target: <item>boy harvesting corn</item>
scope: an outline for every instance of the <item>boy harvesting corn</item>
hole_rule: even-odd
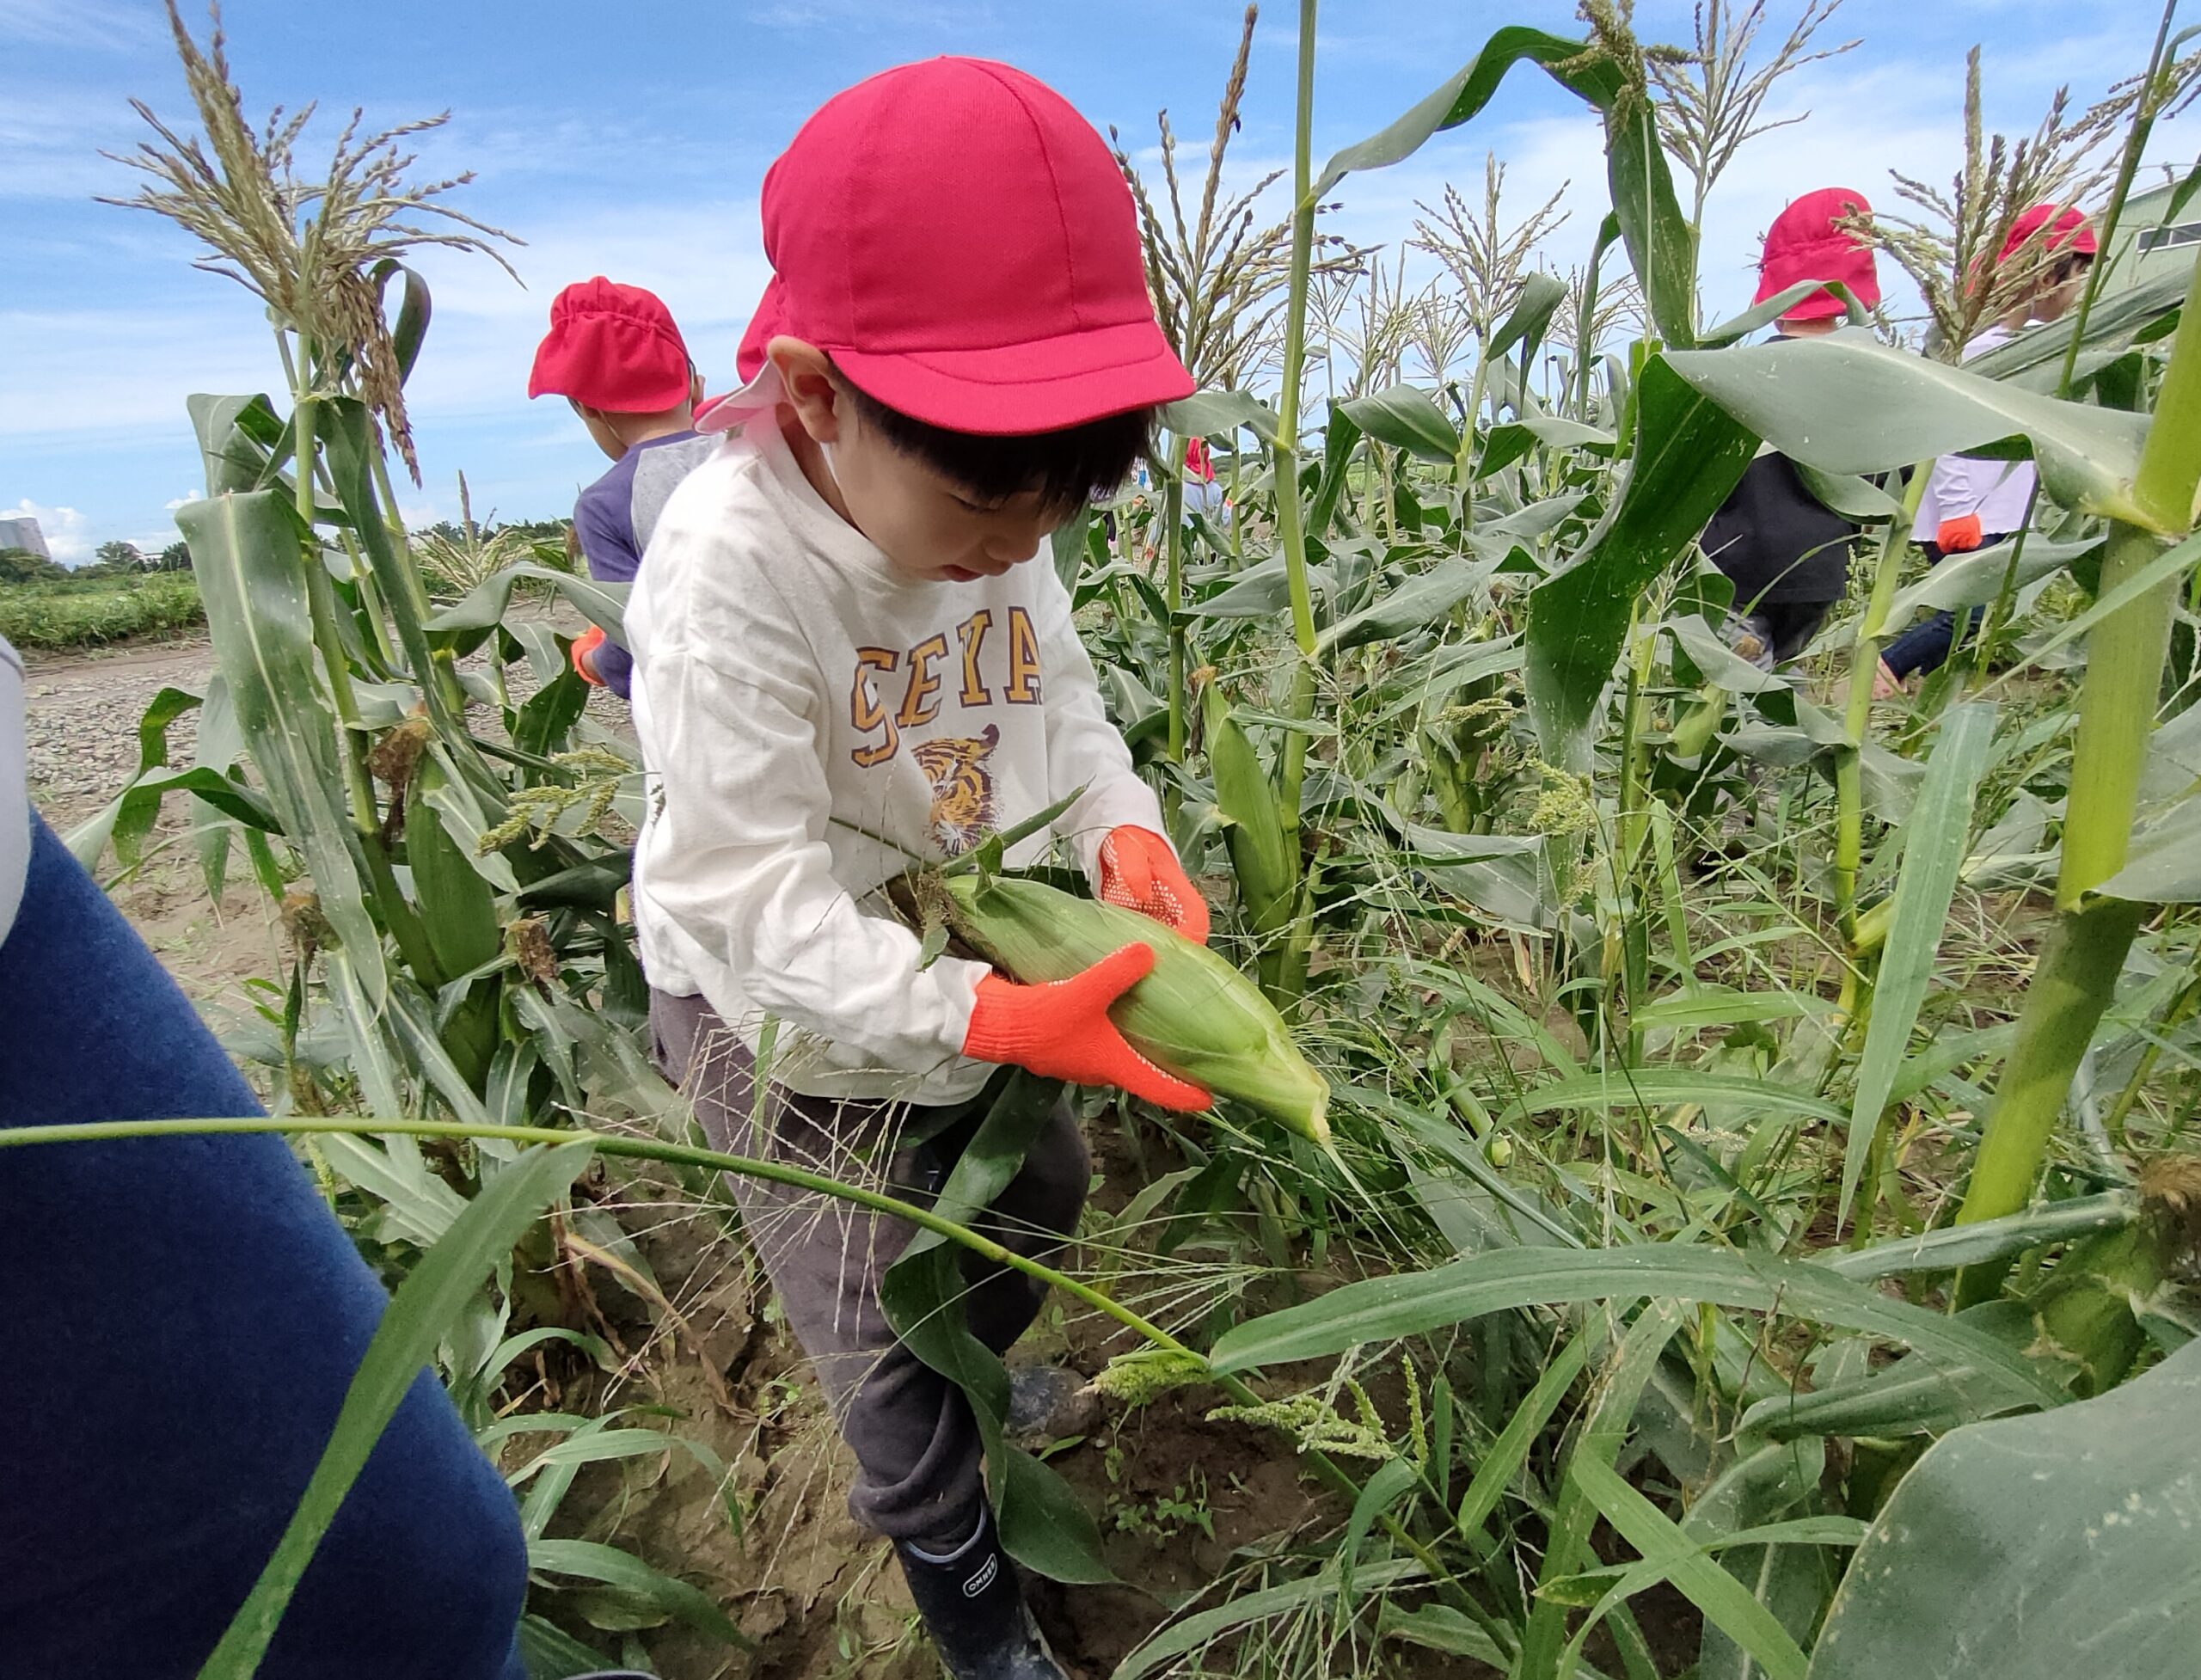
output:
[[[740,347],[744,387],[702,422],[727,437],[665,507],[629,609],[636,727],[655,791],[636,854],[636,919],[650,975],[655,1049],[715,1145],[846,1175],[865,1158],[920,1197],[935,1188],[978,1122],[981,1094],[1002,1064],[1193,1110],[1209,1094],[1140,1057],[1107,1014],[1156,959],[1136,940],[1057,984],[1021,985],[978,961],[921,961],[920,942],[874,896],[911,858],[947,857],[1074,794],[1057,824],[1102,897],[1204,941],[1208,913],[1163,837],[1159,808],[1106,716],[1053,567],[1025,562],[1092,493],[1119,485],[1149,442],[1155,408],[1192,389],[1147,301],[1131,199],[1103,140],[1058,94],[1003,64],[943,58],[888,71],[837,96],[811,118],[765,178],[761,210],[774,279]],[[852,1510],[894,1543],[916,1601],[953,1675],[1000,1680],[1058,1675],[999,1548],[982,1486],[980,1436],[961,1391],[898,1342],[879,1302],[879,1281],[910,1236],[905,1223],[746,1179],[733,1186],[751,1235],[859,1462]],[[1058,1103],[990,1216],[1002,1241],[1036,1259],[1062,1247],[1083,1202],[1089,1162],[1071,1115]],[[974,1273],[966,1307],[973,1334],[1004,1352],[1036,1316],[1041,1293],[1020,1272]]]
[[[665,304],[650,291],[598,277],[566,286],[551,303],[550,329],[538,346],[529,382],[529,396],[562,394],[614,467],[580,493],[573,514],[573,530],[592,576],[603,582],[633,581],[659,512],[682,478],[712,451],[715,441],[698,436],[692,418],[702,387],[676,322]],[[632,663],[629,653],[593,626],[573,644],[572,664],[584,679],[628,698]]]

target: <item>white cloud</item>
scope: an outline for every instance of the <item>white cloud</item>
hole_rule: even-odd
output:
[[[164,511],[173,512],[193,501],[204,499],[204,491],[193,491],[163,503]]]
[[[93,546],[84,516],[74,507],[45,506],[24,497],[9,508],[0,509],[0,518],[36,518],[53,560],[64,566],[73,566],[90,558]]]
[[[39,44],[122,50],[138,46],[156,36],[150,7],[117,5],[111,0],[0,0],[0,39]]]

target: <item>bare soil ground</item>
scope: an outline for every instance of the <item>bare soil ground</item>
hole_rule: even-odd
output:
[[[138,772],[139,720],[156,694],[168,686],[199,692],[214,668],[212,647],[203,638],[87,653],[27,656],[27,739],[29,789],[34,806],[63,836],[97,813]],[[250,1007],[243,980],[278,972],[278,933],[265,900],[247,878],[234,875],[218,903],[212,902],[187,837],[187,813],[181,800],[171,800],[136,870],[123,871],[110,853],[97,872],[118,904],[196,1004],[217,1020]],[[169,727],[172,762],[188,764],[196,733],[196,714],[187,712]]]

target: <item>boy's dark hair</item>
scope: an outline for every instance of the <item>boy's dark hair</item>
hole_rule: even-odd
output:
[[[935,426],[888,407],[851,383],[837,371],[837,383],[851,396],[866,424],[875,426],[889,442],[970,494],[974,500],[992,504],[1025,492],[1038,492],[1044,506],[1056,512],[1073,509],[1097,494],[1113,491],[1128,479],[1137,461],[1151,449],[1156,411],[1150,408],[1136,409],[1046,433],[989,435],[966,433]]]
[[[2050,284],[2059,288],[2086,274],[2092,266],[2095,257],[2091,253],[2074,252],[2063,256],[2055,263]]]

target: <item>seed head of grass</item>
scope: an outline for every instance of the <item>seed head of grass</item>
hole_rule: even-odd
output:
[[[1150,1346],[1113,1358],[1091,1383],[1094,1390],[1131,1408],[1142,1406],[1166,1393],[1207,1379],[1207,1364],[1196,1355],[1174,1349]]]
[[[1328,1455],[1384,1462],[1399,1456],[1369,1395],[1357,1381],[1346,1377],[1344,1386],[1355,1400],[1358,1419],[1349,1419],[1339,1413],[1326,1394],[1312,1390],[1277,1401],[1218,1407],[1207,1413],[1208,1421],[1232,1421],[1273,1428],[1293,1438],[1300,1452],[1321,1451]]]

